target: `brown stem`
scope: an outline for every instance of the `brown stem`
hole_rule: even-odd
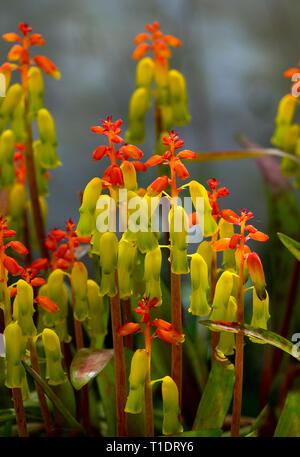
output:
[[[122,301],[123,307],[123,323],[125,324],[131,322],[132,322],[131,303],[131,302],[130,298],[129,298]],[[133,348],[133,335],[131,334],[124,337],[124,346],[127,348],[132,350]]]
[[[181,276],[177,274],[171,273],[171,290],[172,312],[172,323],[174,330],[180,333],[182,332],[182,319],[181,296]],[[182,391],[182,346],[174,344],[172,346],[172,377],[176,384],[178,389],[179,397],[179,407],[181,407]]]
[[[25,412],[23,403],[22,396],[21,388],[13,388],[12,390],[12,394],[15,412],[16,414],[16,420],[18,431],[19,438],[20,437],[27,437],[29,436],[28,432],[27,427]]]
[[[32,145],[33,138],[32,137],[32,130],[31,123],[29,119],[28,98],[25,92],[25,118],[27,138],[25,147],[26,169],[28,183],[30,195],[32,214],[34,222],[41,255],[46,258],[49,258],[49,253],[44,243],[45,239],[45,234],[44,223],[41,210],[38,191],[37,183],[36,179],[34,157]]]
[[[116,403],[117,425],[117,436],[127,436],[127,416],[125,412],[126,398],[126,377],[124,353],[123,337],[118,334],[118,330],[122,325],[120,302],[119,294],[118,292],[115,296],[110,298],[111,310],[111,318],[113,339],[114,351],[115,372],[116,386]],[[117,288],[118,290],[118,275],[116,269],[115,274],[115,279]]]
[[[54,427],[49,410],[46,399],[45,395],[39,384],[35,382],[35,386],[37,393],[40,405],[42,416],[44,421],[46,436],[51,437],[49,436],[54,436],[55,432]],[[30,357],[31,361],[32,368],[40,375],[40,372],[37,353],[36,349],[35,344],[32,338],[29,338]]]
[[[232,416],[231,437],[237,437],[239,436],[242,399],[243,375],[244,341],[244,334],[241,332],[236,335],[236,343],[235,366],[235,385],[234,389],[233,410]],[[242,247],[241,252],[241,260],[239,276],[239,283],[237,305],[237,322],[242,325],[244,322],[244,302],[243,279],[244,255]]]

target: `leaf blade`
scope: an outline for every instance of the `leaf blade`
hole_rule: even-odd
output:
[[[299,262],[300,260],[300,243],[295,240],[292,238],[282,233],[278,232],[277,234],[280,240],[283,244],[292,254]]]
[[[70,369],[70,374],[71,382],[75,389],[78,390],[80,389],[99,374],[105,367],[109,362],[113,356],[114,352],[112,349],[94,349],[96,350],[84,348],[78,351],[74,357],[71,364]]]

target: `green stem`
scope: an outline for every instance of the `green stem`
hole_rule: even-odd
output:
[[[146,437],[150,437],[154,436],[154,431],[153,408],[152,390],[151,379],[151,343],[152,343],[150,335],[150,323],[146,323],[145,336],[146,348],[148,359],[148,363],[147,372],[145,380],[145,410],[146,432]]]
[[[127,416],[125,412],[126,398],[126,376],[124,352],[123,337],[118,334],[118,329],[122,326],[121,311],[119,293],[117,292],[116,296],[110,298],[111,310],[111,318],[113,339],[114,351],[116,390],[116,402],[117,424],[117,436],[127,436]],[[115,278],[117,289],[118,291],[118,275],[116,269],[115,274]]]

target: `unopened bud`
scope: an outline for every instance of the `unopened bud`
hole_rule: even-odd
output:
[[[292,95],[291,94],[287,94],[281,99],[279,103],[278,108],[276,119],[276,124],[291,124],[292,121],[294,116],[297,103],[297,99]]]
[[[0,112],[1,116],[6,117],[10,117],[13,111],[14,111],[21,99],[23,92],[22,86],[19,84],[12,84],[14,85],[10,86],[5,97],[3,102],[1,106]]]
[[[149,57],[145,57],[139,61],[136,68],[136,87],[138,88],[142,87],[147,89],[151,89],[152,81],[153,81],[154,69],[154,64],[153,60]]]
[[[265,300],[267,296],[266,288],[266,284],[264,272],[263,267],[261,261],[259,257],[255,252],[251,252],[247,257],[247,267],[257,295],[260,300]]]
[[[42,73],[38,67],[33,66],[29,69],[28,73],[29,81],[28,79],[29,99],[29,109],[30,113],[36,115],[38,111],[44,107],[43,96],[44,98],[44,85]]]

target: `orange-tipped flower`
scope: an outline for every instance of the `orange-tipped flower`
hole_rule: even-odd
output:
[[[158,165],[162,163],[164,159],[162,156],[158,155],[154,155],[154,156],[147,160],[146,165],[150,167]]]
[[[51,76],[56,79],[60,79],[60,73],[58,69],[51,60],[44,56],[35,56],[33,59],[37,66],[43,71],[50,76]]]
[[[259,257],[255,252],[251,252],[247,257],[247,264],[248,270],[256,291],[256,293],[260,300],[265,300],[266,296],[266,284],[264,272],[263,267],[261,261]]]
[[[179,177],[179,178],[183,180],[184,179],[188,178],[190,176],[188,171],[181,161],[180,160],[176,160],[174,168],[175,168],[175,171]]]
[[[184,338],[184,334],[178,332],[173,329],[169,330],[165,330],[161,328],[157,328],[156,333],[159,338],[171,344],[176,344],[176,345],[184,342],[185,336]]]

